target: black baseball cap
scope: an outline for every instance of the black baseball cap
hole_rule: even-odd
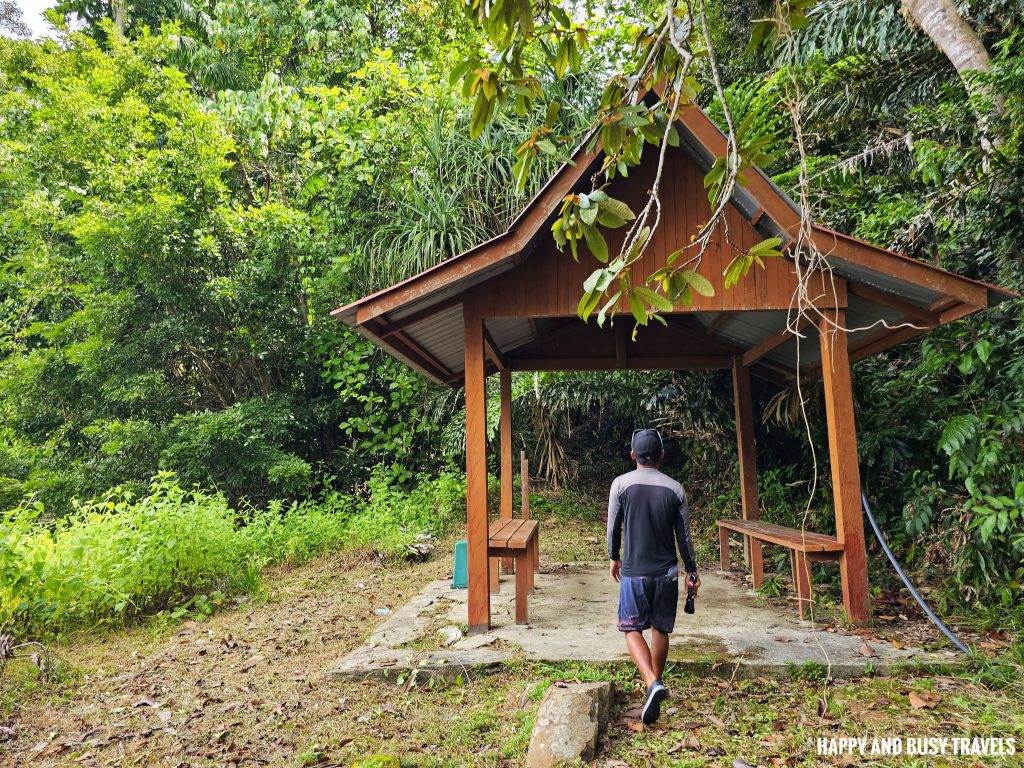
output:
[[[662,437],[657,429],[636,429],[632,436],[631,449],[641,463],[648,464],[656,462],[660,460],[663,448]]]

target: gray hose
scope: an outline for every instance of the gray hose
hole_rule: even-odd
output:
[[[862,490],[862,500],[865,512],[877,538],[890,562],[901,578],[903,582],[917,602],[930,619],[958,649],[969,656],[974,656],[973,652],[941,621],[926,603],[909,579],[890,549],[874,517],[869,503],[866,496]]]

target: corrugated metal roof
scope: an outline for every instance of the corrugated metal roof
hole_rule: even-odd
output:
[[[455,372],[462,371],[464,367],[464,326],[462,308],[460,304],[432,316],[406,330],[406,335],[450,371]]]
[[[499,318],[486,320],[486,325],[493,339],[503,352],[511,351],[535,339],[535,337],[529,321],[521,318]]]

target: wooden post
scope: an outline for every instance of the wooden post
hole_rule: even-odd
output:
[[[729,571],[731,566],[730,562],[729,543],[729,531],[725,527],[719,526],[720,554],[720,569],[723,571]]]
[[[870,607],[868,591],[867,565],[856,438],[852,386],[844,310],[825,310],[819,322],[823,385],[824,389],[837,537],[844,547],[840,560],[843,599],[848,619],[862,626],[870,621]]]
[[[530,519],[529,478],[529,464],[525,450],[522,450],[520,455],[521,465],[521,515],[522,519]],[[539,571],[539,535],[534,538],[534,544],[532,550],[531,566],[533,574]],[[531,574],[530,588],[533,589],[533,575]]]
[[[742,515],[744,520],[759,520],[756,457],[750,372],[749,367],[744,365],[741,356],[734,356],[732,365],[735,420],[737,439],[741,493]],[[760,542],[744,535],[744,554],[751,568],[753,587],[757,589],[763,580],[762,546]]]
[[[525,450],[521,451],[521,507],[522,511],[521,516],[524,519],[530,519],[529,483],[528,462]]]
[[[808,559],[806,553],[793,549],[791,558],[794,586],[798,594],[799,614],[801,619],[806,619],[813,616],[813,591]]]
[[[468,627],[470,634],[486,632],[490,627],[490,607],[489,584],[486,437],[485,376],[483,333],[483,320],[478,316],[468,311],[464,304],[466,433],[466,476],[468,588]]]
[[[500,439],[500,483],[501,487],[500,518],[513,518],[513,460],[512,453],[511,372],[507,367],[500,371],[500,421],[499,425]],[[511,573],[513,566],[513,558],[507,557],[502,559],[502,567],[505,573]]]
[[[516,564],[515,588],[516,586],[515,611],[516,624],[523,625],[528,624],[528,594],[530,590],[529,580],[531,572],[529,549],[525,549],[515,556]]]

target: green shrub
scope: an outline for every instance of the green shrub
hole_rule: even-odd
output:
[[[401,558],[420,535],[448,533],[465,514],[463,477],[450,471],[407,490],[390,485],[387,472],[378,469],[368,483],[368,494],[359,497],[328,490],[319,498],[286,504],[277,500],[261,508],[233,509],[222,493],[183,489],[171,472],[155,476],[146,494],[137,498],[121,487],[98,499],[77,505],[74,513],[56,522],[46,523],[41,502],[26,503],[0,517],[0,630],[22,636],[47,634],[72,628],[122,622],[166,609],[211,602],[203,597],[245,592],[259,588],[259,571],[268,564],[282,561],[301,562],[326,551],[352,546],[370,548],[385,558]]]
[[[448,533],[465,514],[465,488],[463,476],[450,472],[444,473],[434,480],[422,483],[409,492],[403,491],[390,484],[385,473],[379,470],[374,472],[368,483],[369,496],[353,515],[350,524],[351,544],[360,547],[368,547],[384,556],[402,556],[421,534]]]
[[[51,526],[39,524],[42,505],[18,508],[4,517],[0,549],[0,625],[12,624],[21,629],[61,628],[69,624],[97,623],[156,611],[211,588],[235,589],[246,554],[236,533],[236,515],[221,494],[182,490],[172,475],[162,474],[155,477],[148,494],[136,500],[129,491],[119,488],[99,499],[77,505],[75,512]]]
[[[301,563],[319,554],[343,547],[349,540],[349,525],[357,503],[355,498],[330,490],[320,499],[311,499],[287,505],[280,501],[271,501],[263,508],[250,508],[243,517],[245,524],[238,533],[253,556],[267,563],[281,561]]]

